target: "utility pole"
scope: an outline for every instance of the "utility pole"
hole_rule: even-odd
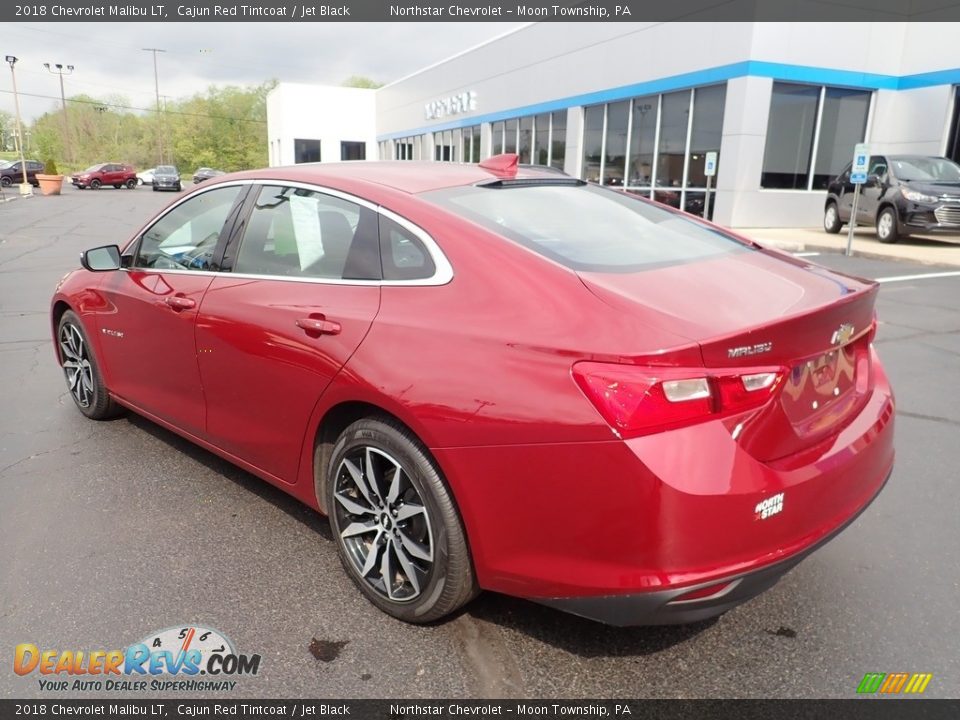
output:
[[[67,65],[65,70],[63,65],[59,63],[54,64],[54,70],[49,63],[44,63],[44,66],[50,73],[59,75],[60,87],[63,115],[64,137],[64,141],[67,157],[71,163],[75,162],[70,139],[68,113],[65,100],[64,83],[63,78],[64,74],[71,74],[75,69],[73,65]]]
[[[27,171],[24,154],[24,138],[21,127],[20,109],[14,67],[18,60],[16,56],[8,55],[4,58],[9,64],[11,71],[15,104],[15,110],[17,134],[19,141],[18,143],[22,174],[22,183],[20,186],[20,191],[21,195],[32,195],[32,189],[27,180]]]
[[[158,165],[163,163],[163,151],[161,111],[158,76],[157,53],[167,52],[165,50],[157,48],[144,48],[141,50],[153,53],[153,58],[155,81],[156,109],[157,123]]]

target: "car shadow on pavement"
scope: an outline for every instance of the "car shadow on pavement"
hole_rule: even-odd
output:
[[[689,624],[634,627],[618,627],[605,625],[525,600],[486,591],[466,607],[464,612],[475,619],[497,625],[505,629],[515,631],[534,639],[583,658],[604,657],[627,657],[653,655],[697,636],[717,623],[717,618]]]
[[[326,517],[271,484],[149,420],[129,411],[125,417],[127,422],[220,475],[234,482],[245,490],[250,491],[329,541],[333,539]]]

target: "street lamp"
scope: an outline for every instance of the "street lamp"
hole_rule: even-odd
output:
[[[63,74],[71,74],[74,70],[74,65],[67,65],[65,69],[63,64],[57,63],[52,68],[50,63],[44,63],[44,66],[50,73],[59,75],[62,106],[63,112],[64,142],[67,156],[72,163],[74,160],[70,140],[68,116],[65,99]]]
[[[32,189],[27,179],[27,171],[23,149],[23,134],[21,128],[21,122],[20,109],[14,67],[18,60],[16,56],[8,55],[4,58],[10,66],[14,93],[17,135],[19,139],[19,151],[21,163],[21,168],[23,176],[19,191],[23,195],[28,195],[32,194]]]

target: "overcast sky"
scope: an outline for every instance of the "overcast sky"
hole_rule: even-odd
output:
[[[519,23],[206,23],[110,23],[5,23],[2,30],[2,54],[17,56],[16,74],[23,118],[28,121],[59,105],[59,79],[45,70],[42,63],[75,65],[74,73],[64,77],[66,97],[82,93],[100,98],[122,94],[133,107],[152,108],[154,103],[153,55],[141,49],[151,47],[167,50],[158,56],[160,94],[177,99],[203,91],[211,84],[258,84],[272,78],[282,81],[340,85],[349,75],[363,75],[385,84],[517,27]],[[14,107],[10,74],[4,67],[0,84],[0,109],[13,113]]]

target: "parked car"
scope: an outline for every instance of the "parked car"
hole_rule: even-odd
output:
[[[197,169],[193,176],[193,183],[198,184],[211,178],[220,176],[225,174],[225,171],[203,167],[202,167]]]
[[[137,173],[138,185],[152,185],[154,180],[154,174],[157,168],[151,168]]]
[[[875,225],[879,242],[892,243],[912,233],[948,232],[960,234],[960,165],[944,157],[908,155],[871,156],[866,183],[862,185],[857,208],[857,225]],[[850,165],[830,183],[824,210],[824,229],[830,233],[836,233],[850,221],[855,185],[851,182]]]
[[[175,166],[158,166],[155,171],[152,182],[153,190],[156,191],[164,189],[179,191],[183,189],[179,172]]]
[[[7,161],[0,164],[0,184],[4,187],[8,187],[14,184],[19,184],[24,183],[22,165],[18,159],[13,161]],[[43,173],[44,167],[43,163],[33,160],[26,160],[27,177],[26,182],[34,186],[40,185],[36,178],[37,173]]]
[[[800,560],[846,527],[880,492],[893,466],[894,399],[873,344],[878,284],[812,265],[656,203],[547,171],[518,170],[514,154],[472,165],[387,163],[294,166],[231,174],[191,189],[139,229],[125,245],[88,249],[79,268],[59,282],[50,307],[56,354],[77,409],[96,420],[129,408],[228,459],[328,515],[334,541],[348,575],[372,604],[407,622],[426,623],[451,614],[482,588],[530,599],[596,620],[621,625],[698,621],[721,613],[769,588]]]
[[[111,185],[118,189],[122,187],[133,189],[137,188],[138,180],[134,167],[128,165],[113,163],[102,163],[90,167],[80,173],[71,176],[71,181],[73,185],[82,190],[88,187],[95,190],[106,185]]]

